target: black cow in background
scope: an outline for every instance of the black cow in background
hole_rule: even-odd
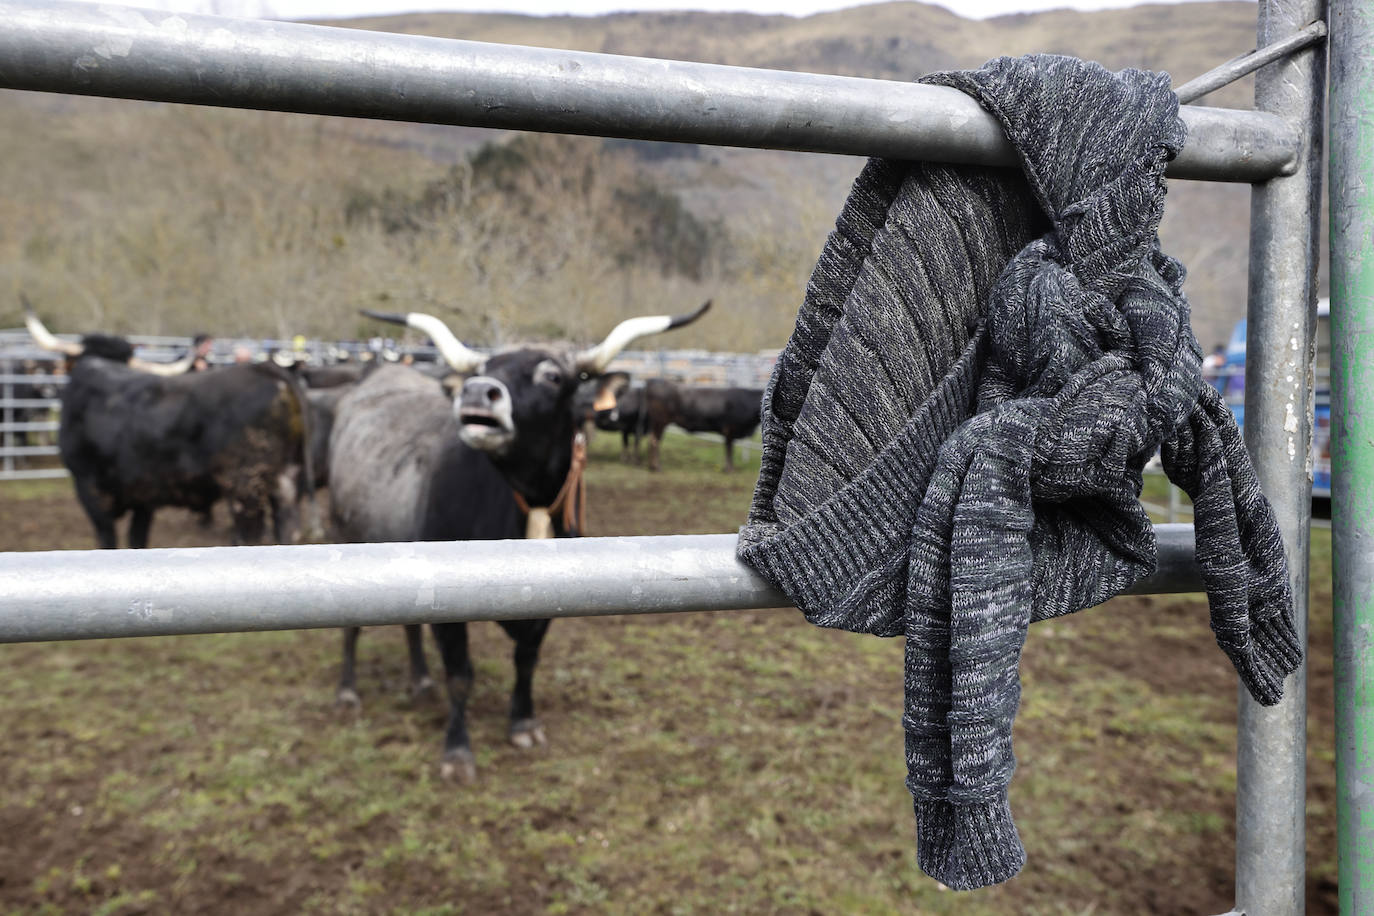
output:
[[[752,435],[760,423],[762,389],[731,387],[724,388],[679,386],[665,379],[650,379],[640,389],[628,388],[619,391],[614,409],[598,412],[596,422],[599,428],[622,431],[624,456],[628,453],[629,439],[634,438],[634,461],[639,462],[639,439],[647,433],[649,437],[649,469],[657,471],[660,466],[661,439],[668,425],[674,424],[690,432],[713,432],[723,436],[726,460],[725,471],[733,471],[733,442]]]
[[[408,367],[384,366],[367,377],[340,401],[331,438],[330,506],[341,539],[356,542],[465,540],[579,535],[577,513],[571,511],[585,449],[572,403],[581,381],[599,376],[616,354],[636,338],[687,325],[705,312],[705,306],[690,315],[634,318],[619,324],[600,345],[581,351],[551,346],[526,346],[486,356],[462,345],[439,319],[424,314],[367,315],[422,330],[433,339],[456,376],[473,373],[460,384],[444,384]],[[470,782],[476,771],[464,714],[473,679],[466,623],[435,623],[432,628],[444,664],[450,708],[444,739],[441,774]],[[510,704],[509,739],[520,748],[546,743],[534,710],[531,682],[549,620],[501,621],[500,625],[514,641],[516,678]],[[338,700],[343,704],[358,705],[355,670],[357,627],[345,630]],[[423,690],[430,681],[421,650],[421,629],[407,627],[413,688]]]
[[[762,389],[734,387],[723,388],[703,387],[679,387],[677,407],[671,422],[690,432],[711,432],[723,435],[726,461],[725,471],[733,471],[733,444],[736,439],[745,438],[753,434],[760,424]],[[656,463],[661,431],[652,441]]]
[[[238,365],[188,375],[189,358],[172,364],[149,363],[134,357],[131,343],[120,337],[87,334],[79,345],[57,339],[29,309],[25,323],[40,347],[65,353],[72,362],[63,395],[58,447],[81,504],[92,522],[100,548],[116,547],[115,523],[127,512],[133,513],[127,536],[129,547],[146,548],[154,509],[174,505],[207,514],[217,499],[228,500],[236,544],[260,543],[267,515],[271,513],[275,540],[285,543],[299,537],[298,482],[304,473],[306,493],[313,493],[306,440],[309,419],[300,388],[286,371],[270,364]]]

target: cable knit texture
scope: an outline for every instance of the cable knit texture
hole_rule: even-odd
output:
[[[1164,168],[1185,138],[1167,74],[1130,70],[1115,74],[1077,59],[1040,54],[925,78],[973,96],[1000,121],[1022,161],[1022,171],[872,159],[862,171],[815,268],[792,337],[779,358],[764,399],[762,468],[739,555],[785,591],[814,624],[906,639],[904,730],[920,867],[951,888],[970,889],[1005,881],[1026,859],[1008,806],[1012,723],[1019,701],[1018,660],[1029,623],[1099,604],[1155,570],[1154,528],[1139,503],[1143,465],[1159,449],[1166,472],[1195,502],[1197,549],[1218,642],[1257,701],[1272,705],[1301,659],[1280,535],[1227,407],[1200,375],[1201,352],[1190,326],[1181,265],[1160,251],[1157,233],[1165,198]]]

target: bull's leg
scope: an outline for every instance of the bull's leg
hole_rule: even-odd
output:
[[[133,510],[128,533],[128,544],[130,548],[142,549],[148,546],[149,536],[153,510],[147,507],[138,507]]]
[[[650,433],[648,449],[648,464],[649,470],[654,471],[660,470],[660,449],[662,433],[656,430]]]
[[[120,513],[111,512],[104,501],[87,479],[74,476],[74,483],[78,499],[95,529],[98,547],[102,549],[112,549],[117,547],[115,521]]]
[[[643,458],[641,452],[641,434],[637,429],[633,435],[633,464],[639,467],[643,462]]]
[[[419,698],[428,698],[435,694],[435,686],[428,669],[423,649],[423,626],[419,624],[404,626],[409,656],[412,696]]]
[[[233,542],[235,546],[256,545],[261,543],[265,529],[265,516],[264,507],[256,501],[246,502],[231,497],[230,504],[234,533]]]
[[[724,471],[729,472],[734,471],[733,452],[733,438],[726,437],[724,443],[726,461]]]
[[[622,446],[621,463],[631,463],[630,441],[631,435],[629,430],[622,430]]]
[[[301,533],[299,514],[297,509],[299,498],[294,472],[289,469],[281,472],[277,477],[274,488],[269,497],[269,502],[272,519],[274,541],[278,544],[287,544],[299,542]]]
[[[473,669],[469,653],[467,627],[466,623],[434,623],[432,629],[440,650],[446,676],[446,683],[450,706],[441,761],[441,777],[467,783],[472,782],[476,776],[475,762],[466,725],[466,705],[473,683]]]
[[[509,735],[511,743],[517,747],[528,748],[546,743],[546,738],[541,725],[535,715],[532,694],[533,675],[537,664],[541,645],[549,627],[550,620],[537,620],[501,621],[500,625],[515,642],[514,659],[516,678],[511,697]]]
[[[357,643],[362,627],[347,627],[342,629],[343,637],[343,648],[340,680],[336,695],[337,706],[359,709],[362,703],[356,689],[356,655]]]

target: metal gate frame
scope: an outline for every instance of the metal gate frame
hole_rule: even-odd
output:
[[[1016,161],[997,124],[975,101],[952,89],[894,82],[538,49],[277,22],[241,21],[74,3],[0,0],[0,87],[219,106],[605,136],[1002,165]],[[0,642],[458,620],[783,607],[788,600],[734,558],[734,537],[725,535],[528,542],[358,545],[0,554]],[[1172,177],[1252,184],[1246,442],[1283,531],[1297,619],[1305,638],[1307,616],[1314,338],[1326,47],[1289,41],[1281,58],[1258,71],[1255,112],[1186,106],[1187,145],[1168,170]],[[1374,103],[1374,12],[1357,0],[1331,0],[1333,451],[1333,517],[1341,911],[1348,914],[1374,912],[1374,557]],[[1305,666],[1289,678],[1281,705],[1261,709],[1241,690],[1238,742],[1236,914],[1289,916],[1305,909]],[[1257,48],[1306,32],[1319,38],[1327,0],[1260,0]],[[1160,525],[1160,570],[1139,591],[1198,590],[1189,526]]]

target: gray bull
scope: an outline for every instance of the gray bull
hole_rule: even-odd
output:
[[[438,319],[423,314],[370,316],[411,326],[430,335],[456,374],[473,373],[460,385],[444,384],[407,367],[389,366],[375,371],[339,401],[329,448],[331,505],[337,530],[346,541],[430,541],[579,535],[579,475],[585,455],[572,402],[581,381],[600,376],[613,357],[636,338],[686,325],[707,310],[705,305],[690,315],[634,318],[620,323],[599,346],[580,351],[550,346],[525,346],[488,357],[464,347]],[[442,774],[467,781],[476,777],[464,710],[474,678],[465,623],[435,623],[432,628],[444,664],[450,711],[443,745]],[[549,620],[501,622],[515,643],[516,682],[511,697],[509,735],[512,744],[526,748],[546,741],[534,710],[531,682]],[[341,704],[358,705],[355,670],[357,628],[345,630],[343,667],[338,695]],[[420,627],[407,627],[413,688],[423,692],[431,683],[423,659]]]

